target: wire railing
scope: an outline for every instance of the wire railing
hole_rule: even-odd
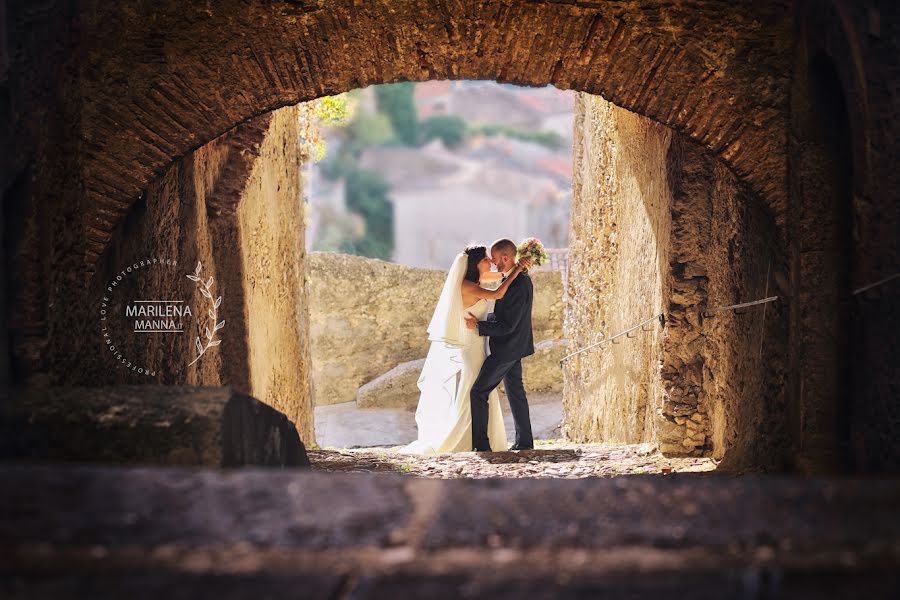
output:
[[[560,366],[573,357],[596,348],[600,348],[604,345],[610,343],[616,344],[619,339],[623,337],[631,338],[636,336],[630,335],[638,330],[650,331],[649,325],[657,320],[664,327],[667,319],[664,313],[659,313],[621,332],[584,347],[563,357],[560,361]],[[752,301],[703,309],[699,309],[703,318],[713,318],[718,313],[735,310],[735,314],[743,314],[742,310],[756,306],[765,305],[779,300],[779,296],[771,296]],[[900,278],[900,272],[854,290],[851,295],[855,296],[885,284],[896,279]]]
[[[893,280],[900,278],[900,272],[899,272],[892,275],[879,280],[867,285],[861,287],[853,291],[852,294],[854,296],[862,293],[885,284]]]
[[[778,300],[778,295],[769,297],[753,301],[730,305],[710,308],[703,310],[702,311],[703,316],[708,318],[714,316],[715,313],[733,310],[737,312],[741,309],[773,302]]]
[[[645,320],[638,324],[615,335],[603,339],[563,357],[560,361],[561,366],[569,359],[588,350],[599,347],[607,343],[616,343],[616,340],[624,336],[629,338],[634,337],[630,334],[640,329],[645,331],[649,331],[648,325],[657,320],[661,325],[665,325],[665,317],[663,313],[660,313]]]
[[[602,347],[605,344],[611,343],[615,344],[622,337],[632,338],[636,336],[631,334],[639,330],[645,331],[650,331],[649,325],[655,321],[659,321],[660,325],[665,326],[666,320],[665,313],[659,313],[621,332],[584,347],[563,357],[560,361],[560,366],[573,357],[593,349]],[[713,317],[717,313],[734,310],[737,314],[743,314],[737,311],[751,307],[767,304],[779,300],[777,295],[757,300],[725,306],[719,306],[707,309],[700,309],[703,316],[707,318]]]

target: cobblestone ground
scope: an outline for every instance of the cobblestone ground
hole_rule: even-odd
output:
[[[634,445],[577,444],[562,441],[539,441],[534,451],[479,453],[470,452],[435,455],[400,454],[397,448],[327,449],[309,450],[308,454],[314,470],[332,472],[391,472],[430,478],[571,478],[612,477],[622,475],[708,472],[715,469],[717,462],[708,458],[666,458],[652,446],[644,444]]]

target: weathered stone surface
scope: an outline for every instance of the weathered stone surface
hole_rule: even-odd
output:
[[[356,396],[356,402],[359,407],[367,408],[372,407],[395,408],[403,408],[410,411],[415,411],[418,404],[420,393],[417,383],[426,359],[420,359],[403,363],[360,387]]]
[[[704,319],[703,309],[776,295],[776,275],[786,270],[771,218],[755,197],[714,157],[680,135],[595,97],[582,94],[578,102],[572,253],[566,332],[578,349],[663,312],[666,328],[653,321],[646,329],[573,358],[566,366],[566,432],[575,440],[659,443],[664,452],[712,455],[720,459],[731,451],[727,464],[734,466],[747,461],[777,466],[786,446],[783,433],[786,313],[777,306],[755,307],[740,316],[727,311]]]
[[[699,598],[754,597],[763,592],[773,597],[856,597],[863,588],[875,597],[891,597],[898,589],[900,526],[893,512],[900,499],[900,481],[873,481],[667,476],[568,481],[558,480],[427,481],[393,476],[315,474],[248,470],[225,472],[172,469],[63,468],[5,465],[0,470],[7,491],[0,498],[0,550],[4,554],[0,592],[20,598],[120,597],[123,590],[148,599],[151,591],[178,598],[204,596],[209,591],[230,599],[252,594],[316,597],[340,593],[362,598],[411,597],[460,598],[490,592],[498,598],[512,593],[538,598],[602,596],[617,598],[657,598],[661,592]]]
[[[268,546],[312,549],[389,545],[392,532],[405,527],[413,509],[401,479],[371,477],[340,477],[313,474],[307,471],[278,471],[247,469],[225,471],[165,468],[128,468],[16,466],[3,466],[3,481],[12,486],[0,501],[4,518],[0,521],[3,543],[45,542],[78,545],[95,543],[118,549],[136,543],[160,547],[171,544],[194,546],[246,543]],[[330,499],[315,503],[314,498]]]
[[[787,315],[783,304],[756,306],[740,312],[726,311],[703,317],[702,310],[783,294],[776,283],[779,274],[788,272],[771,215],[740,181],[713,157],[682,136],[675,135],[666,158],[668,181],[672,195],[673,231],[670,241],[670,266],[667,285],[671,291],[661,363],[665,401],[661,413],[662,420],[684,418],[688,428],[680,438],[660,435],[660,443],[679,445],[693,453],[703,453],[725,460],[724,467],[737,468],[750,463],[769,468],[781,468],[787,449],[784,425],[786,394],[785,380]]]
[[[306,442],[314,441],[310,382],[302,193],[299,165],[305,156],[299,143],[298,107],[288,107],[249,121],[178,160],[145,191],[145,197],[113,239],[117,248],[99,261],[91,289],[78,296],[76,303],[89,303],[90,315],[71,324],[71,335],[83,339],[92,350],[61,356],[56,366],[65,383],[89,386],[144,383],[175,385],[229,385],[268,404],[289,416]],[[154,376],[140,375],[116,362],[99,330],[99,299],[112,297],[108,311],[124,310],[122,304],[130,298],[177,298],[190,304],[196,312],[186,333],[137,336],[129,328],[109,332],[112,341],[128,342],[123,357],[131,363],[154,369]],[[204,278],[213,277],[213,295],[222,298],[216,320],[226,323],[216,336],[221,343],[193,364],[195,337],[209,325],[208,306],[197,286],[186,290],[181,284],[200,261]],[[107,287],[123,269],[137,261],[150,258],[173,261],[173,266],[147,268],[119,283],[113,295]]]
[[[710,458],[683,456],[665,456],[650,444],[621,445],[605,444],[580,444],[562,441],[539,441],[534,450],[520,451],[497,450],[487,455],[473,452],[461,452],[432,455],[420,455],[398,452],[398,448],[342,448],[338,450],[309,450],[309,457],[314,471],[343,473],[354,472],[396,473],[416,477],[447,479],[486,479],[495,478],[534,479],[578,479],[643,474],[709,474],[716,469],[716,462]],[[532,404],[532,417],[536,407]]]
[[[559,339],[547,339],[535,344],[535,354],[523,360],[523,380],[527,392],[561,392],[563,387],[563,376],[560,361],[566,353],[569,346],[567,340]]]
[[[353,401],[360,387],[403,363],[422,359],[428,352],[427,328],[446,277],[446,272],[408,267],[378,260],[332,253],[314,252],[309,254],[310,331],[315,402],[319,405]],[[561,336],[563,303],[561,277],[558,272],[537,272],[532,275],[535,292],[532,320],[536,340]],[[409,396],[417,394],[406,384],[402,402],[391,398],[376,401],[372,394],[375,388],[368,388],[364,402],[371,406],[389,406],[408,405]],[[409,383],[409,372],[405,370],[404,382]],[[382,380],[379,386],[390,384]]]
[[[406,267],[376,260],[337,254],[313,252],[308,255],[308,270],[310,297],[310,330],[315,404],[330,404],[353,401],[359,387],[401,363],[419,359],[427,354],[428,343],[426,331],[446,273]]]
[[[572,224],[565,333],[573,352],[625,330],[667,309],[668,240],[671,233],[670,197],[666,179],[665,156],[673,134],[668,129],[615,106],[598,97],[580,93],[577,101],[575,131]],[[655,412],[662,404],[662,388],[658,370],[663,332],[658,322],[649,323],[648,331],[581,353],[565,362],[564,375],[565,432],[572,440],[635,443],[656,440]]]
[[[6,459],[13,458],[52,461],[221,467],[252,465],[279,466],[309,466],[309,461],[304,446],[293,424],[281,413],[255,399],[228,388],[198,388],[143,385],[96,388],[55,388],[23,394],[11,413],[3,422],[3,442],[0,446]]]
[[[466,481],[445,488],[439,511],[425,535],[425,546],[433,548],[487,544],[493,539],[498,546],[528,548],[535,546],[605,548],[644,544],[659,548],[717,547],[721,549],[765,546],[777,551],[812,552],[830,546],[891,544],[900,537],[900,521],[892,517],[884,498],[898,496],[897,482],[860,482],[808,481],[751,477],[738,478],[645,476],[599,480],[505,481],[501,483]]]
[[[309,303],[306,281],[306,267],[303,185],[300,175],[303,163],[310,159],[305,146],[298,142],[301,133],[298,107],[287,107],[274,112],[264,140],[258,147],[259,155],[243,184],[242,194],[237,202],[232,232],[236,232],[240,241],[240,280],[235,282],[235,293],[241,293],[246,324],[246,362],[249,370],[247,384],[238,388],[287,415],[306,441],[314,442],[312,409]],[[214,241],[217,251],[224,254],[233,238],[224,228]],[[230,360],[240,361],[239,354]]]

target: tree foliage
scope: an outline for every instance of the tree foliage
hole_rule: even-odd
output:
[[[422,121],[420,125],[420,130],[423,141],[426,142],[432,139],[441,139],[444,144],[447,148],[454,148],[459,146],[466,138],[466,124],[465,120],[458,116],[452,115],[436,115]]]
[[[393,207],[389,200],[390,185],[378,172],[362,169],[355,169],[346,176],[345,203],[347,210],[361,216],[365,223],[365,231],[360,239],[346,240],[342,250],[348,253],[387,260],[391,259],[394,243],[393,220]]]
[[[557,150],[562,147],[564,141],[562,137],[555,132],[551,131],[532,131],[518,128],[503,124],[496,124],[492,123],[473,126],[469,130],[471,134],[479,134],[491,137],[491,136],[504,135],[510,138],[538,144],[553,150]]]
[[[394,132],[399,141],[409,146],[416,146],[419,138],[417,113],[414,99],[415,83],[411,82],[403,82],[399,83],[380,85],[375,87],[376,104],[379,112],[385,114],[390,121]]]

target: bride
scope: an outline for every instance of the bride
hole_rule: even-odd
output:
[[[406,453],[435,453],[472,451],[472,428],[470,391],[486,357],[486,338],[480,337],[477,332],[466,328],[464,318],[467,313],[483,321],[489,312],[489,301],[503,298],[510,284],[527,264],[517,264],[495,291],[481,287],[485,282],[500,280],[503,274],[491,271],[492,262],[484,245],[472,245],[455,258],[448,275],[427,332],[431,343],[418,383],[421,394],[416,414],[419,438],[399,451]],[[495,388],[489,398],[489,441],[492,448],[507,448],[507,441],[498,392]]]

